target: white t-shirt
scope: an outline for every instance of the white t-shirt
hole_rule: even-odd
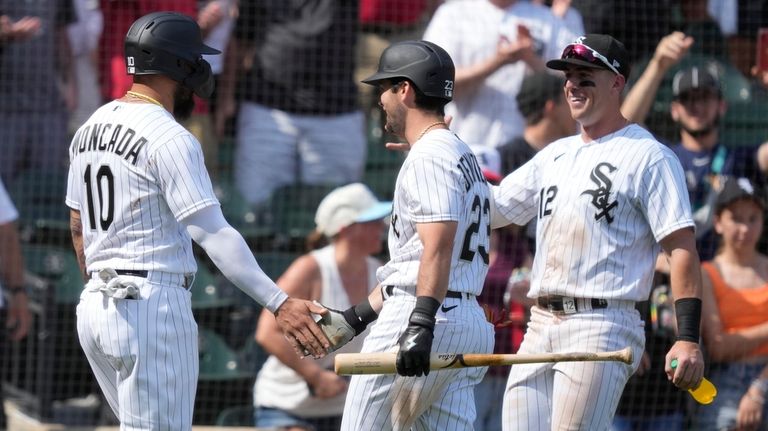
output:
[[[204,162],[200,145],[194,136],[175,121],[172,115],[160,106],[142,103],[136,104],[113,101],[99,108],[76,133],[70,147],[70,164],[66,202],[69,207],[80,211],[83,228],[83,242],[88,273],[107,268],[129,270],[152,270],[183,274],[196,272],[197,267],[192,250],[191,239],[186,229],[179,221],[203,208],[218,204]]]
[[[405,160],[397,176],[388,241],[390,260],[376,273],[380,284],[408,287],[416,286],[420,261],[423,251],[423,245],[416,229],[416,224],[443,221],[456,221],[458,225],[454,241],[448,286],[448,290],[479,295],[488,269],[488,259],[490,228],[490,190],[474,155],[468,146],[449,130],[432,130],[417,141]]]
[[[0,181],[0,225],[10,223],[18,219],[18,212],[10,198],[6,190],[2,181]],[[3,308],[4,304],[4,298],[2,294],[2,280],[0,280],[0,308]],[[4,264],[2,261],[0,265]]]
[[[554,58],[559,58],[565,46],[584,33],[583,24],[571,28],[573,16],[566,15],[567,21],[555,16],[548,7],[524,1],[518,1],[506,10],[498,8],[486,0],[458,0],[441,5],[435,13],[424,34],[424,39],[436,43],[449,53],[457,69],[468,67],[487,60],[495,55],[499,41],[502,36],[513,42],[517,36],[517,24],[525,24],[534,39],[537,53],[544,61]],[[454,116],[451,128],[470,146],[486,146],[497,147],[522,134],[524,121],[517,107],[516,97],[528,68],[522,61],[499,68],[470,92],[457,92],[453,102],[446,106],[446,113]]]
[[[648,131],[636,125],[630,125],[595,141],[584,143],[580,135],[563,138],[545,147],[530,161],[506,177],[498,187],[493,187],[495,209],[492,223],[496,227],[511,223],[522,225],[536,216],[537,247],[533,264],[530,297],[550,295],[642,301],[649,297],[656,258],[660,250],[659,241],[677,230],[694,226],[683,170],[676,156],[670,149],[656,141]]]

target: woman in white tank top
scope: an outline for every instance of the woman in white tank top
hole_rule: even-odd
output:
[[[362,301],[377,285],[376,270],[382,263],[371,256],[381,252],[385,226],[383,219],[391,213],[391,202],[380,202],[364,184],[357,183],[337,188],[326,196],[320,204],[315,217],[316,229],[308,240],[308,248],[314,250],[296,259],[276,283],[291,297],[316,300],[333,309],[343,310]],[[273,427],[284,430],[306,430],[339,429],[348,380],[332,372],[334,352],[319,360],[298,357],[279,331],[273,315],[267,312],[260,315],[255,338],[271,354],[259,373],[254,388],[255,423],[256,427]],[[366,331],[342,348],[338,352],[356,352],[360,350]],[[329,243],[318,250],[319,240]]]

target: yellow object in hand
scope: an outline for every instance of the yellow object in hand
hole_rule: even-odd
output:
[[[708,404],[712,403],[717,394],[717,390],[713,383],[703,377],[698,386],[692,389],[688,389],[688,391],[697,402],[701,404]],[[670,365],[672,369],[675,369],[677,365],[677,359],[673,359]]]

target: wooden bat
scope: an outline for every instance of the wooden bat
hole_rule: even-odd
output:
[[[432,353],[430,360],[430,370],[452,369],[457,368],[553,362],[596,361],[620,361],[630,365],[634,359],[630,346],[620,350],[614,351],[593,353],[583,352],[535,354],[462,354]],[[340,375],[369,374],[395,374],[397,352],[383,352],[381,353],[347,353],[338,354],[335,358],[335,372]]]

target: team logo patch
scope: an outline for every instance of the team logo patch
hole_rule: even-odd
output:
[[[616,201],[610,202],[610,198],[612,182],[608,175],[614,172],[617,168],[606,162],[602,162],[595,167],[590,174],[591,181],[596,184],[597,188],[593,190],[586,190],[580,195],[592,195],[591,204],[599,210],[595,215],[595,220],[598,221],[603,217],[609,224],[613,222],[614,218],[611,212],[618,204]]]

